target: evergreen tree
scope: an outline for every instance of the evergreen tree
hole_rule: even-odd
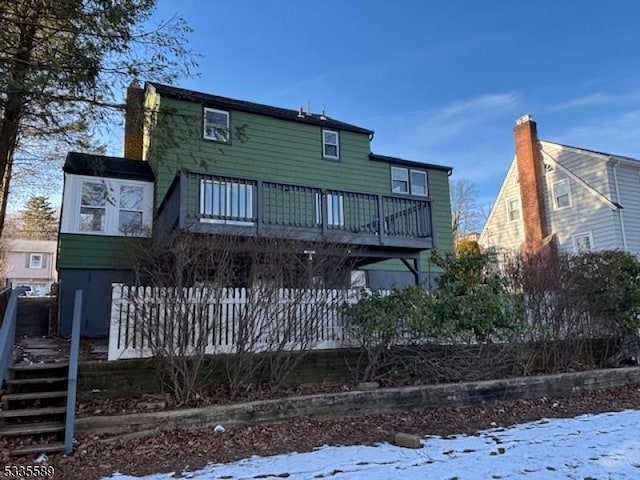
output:
[[[26,238],[33,239],[52,240],[56,238],[57,228],[57,222],[55,212],[46,196],[32,196],[25,204],[24,208],[20,214],[20,218],[22,225],[21,237]]]
[[[3,229],[14,158],[32,144],[49,145],[62,140],[69,147],[88,151],[93,147],[92,132],[113,123],[124,106],[121,100],[125,88],[134,80],[152,80],[170,83],[178,76],[187,75],[195,65],[193,57],[186,48],[186,35],[190,30],[181,18],[175,17],[157,26],[151,25],[150,18],[156,7],[157,0],[0,0],[0,235]]]

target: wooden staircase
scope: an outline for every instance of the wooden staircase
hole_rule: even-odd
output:
[[[10,367],[11,376],[5,383],[6,391],[0,396],[0,437],[15,437],[11,443],[19,446],[10,451],[10,455],[24,455],[65,451],[64,439],[68,377],[68,363],[46,363],[26,365],[18,364]]]

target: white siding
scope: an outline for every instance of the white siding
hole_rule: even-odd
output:
[[[616,157],[552,143],[540,141],[543,161],[551,167],[544,175],[543,190],[545,198],[546,217],[550,232],[555,233],[560,251],[569,253],[574,251],[573,236],[580,234],[590,234],[596,250],[624,248],[622,228],[624,222],[627,250],[640,255],[640,161],[636,163],[633,159],[623,158],[618,162]],[[516,160],[514,157],[479,241],[480,245],[505,250],[517,251],[525,240],[522,221],[508,222],[506,201],[510,198],[520,197]],[[553,186],[555,182],[567,181],[571,192],[571,207],[555,209]],[[620,191],[618,196],[613,170],[616,163],[617,182]],[[622,210],[615,207],[618,203],[622,206]]]
[[[518,181],[518,177],[516,161],[514,157],[501,188],[479,240],[479,244],[484,248],[494,247],[502,251],[508,251],[517,252],[524,241],[524,229],[522,219],[521,201],[520,204],[520,219],[516,221],[510,222],[508,218],[507,207],[507,201],[512,198],[520,199],[520,187]]]
[[[622,216],[626,234],[626,242],[627,250],[640,256],[640,161],[637,166],[630,162],[621,163],[616,167],[612,166],[616,163],[614,156],[613,163],[609,167],[613,187],[615,190],[615,184],[613,170],[615,168],[619,190],[619,197],[614,194],[613,200],[619,203],[623,208],[618,215]]]
[[[622,248],[622,237],[618,213],[605,199],[613,200],[606,160],[600,156],[572,148],[546,142],[541,142],[544,161],[555,168],[545,175],[545,190],[547,218],[552,232],[556,233],[560,252],[574,252],[573,235],[591,232],[593,239],[593,248],[597,250]],[[553,194],[553,184],[564,179],[569,182],[571,194],[571,207],[560,209],[555,208]],[[562,166],[571,173],[563,171]],[[561,167],[555,165],[556,161]]]

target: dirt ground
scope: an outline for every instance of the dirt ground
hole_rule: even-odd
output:
[[[294,423],[259,425],[231,428],[224,432],[214,432],[215,425],[196,430],[158,431],[146,438],[129,440],[96,436],[78,437],[74,453],[69,456],[59,454],[50,456],[45,463],[56,467],[56,478],[74,480],[93,480],[108,476],[117,471],[131,475],[140,475],[163,472],[180,472],[199,469],[208,463],[224,463],[255,455],[271,455],[295,451],[307,451],[326,444],[335,445],[366,444],[389,441],[399,431],[421,435],[448,435],[473,432],[498,426],[506,426],[542,418],[569,417],[581,414],[640,408],[640,385],[633,385],[601,391],[579,397],[492,403],[481,406],[416,410],[395,414],[366,416],[328,420],[305,419]],[[8,445],[0,438],[1,465],[32,464],[34,457],[10,458],[6,455]]]

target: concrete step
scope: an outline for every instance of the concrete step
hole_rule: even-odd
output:
[[[64,422],[41,422],[39,423],[17,424],[0,427],[0,437],[5,436],[25,436],[63,432],[65,428]]]
[[[66,377],[41,377],[33,378],[11,379],[4,381],[9,386],[16,385],[27,385],[48,384],[60,382],[65,382],[69,379],[65,376]]]
[[[36,392],[28,393],[16,393],[6,394],[1,397],[1,399],[4,403],[11,401],[34,400],[48,399],[59,398],[63,398],[67,396],[67,390],[61,390],[59,391]]]
[[[66,413],[66,407],[61,407],[30,408],[25,409],[7,410],[0,411],[0,418],[14,418],[27,417],[42,416],[62,414]]]
[[[30,454],[50,453],[64,451],[65,447],[64,443],[60,442],[55,443],[39,444],[33,445],[23,446],[13,450],[10,452],[10,456],[32,455]]]

